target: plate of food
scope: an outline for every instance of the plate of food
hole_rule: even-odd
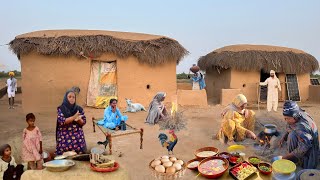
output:
[[[91,170],[98,172],[111,172],[116,171],[119,167],[119,163],[118,163],[113,160],[112,161],[105,163],[98,164],[94,164],[90,163],[90,166]]]
[[[216,156],[217,155],[219,150],[217,148],[213,147],[206,147],[199,149],[194,153],[196,157],[200,159],[204,159],[210,157]]]
[[[261,161],[258,157],[254,156],[250,156],[248,159],[249,163],[255,166],[256,168],[258,165]]]
[[[249,178],[255,175],[257,170],[258,169],[249,163],[245,161],[236,165],[229,170],[229,173],[234,179],[239,180],[244,180]]]
[[[201,161],[198,167],[198,170],[201,175],[207,178],[214,179],[212,178],[217,178],[222,176],[228,168],[229,166],[229,162],[225,158],[219,157],[209,157],[211,158],[207,158]]]
[[[69,157],[69,156],[73,156],[77,155],[77,153],[73,151],[66,151],[68,152],[64,152],[62,155]]]
[[[271,174],[272,170],[272,166],[268,163],[259,163],[258,166],[258,170],[263,174],[267,175]]]
[[[63,155],[57,155],[59,156],[55,156],[54,159],[57,160],[61,160],[67,158],[67,156]]]
[[[193,159],[187,162],[187,168],[191,170],[198,170],[198,165],[199,165],[201,160],[200,160],[196,158],[194,159]]]

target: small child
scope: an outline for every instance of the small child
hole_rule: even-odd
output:
[[[1,155],[0,162],[0,179],[7,180],[11,179],[10,180],[14,178],[19,179],[23,172],[23,165],[17,165],[13,156],[11,156],[11,147],[9,144],[5,144],[0,147],[0,157]]]
[[[42,136],[38,127],[34,125],[35,123],[35,117],[33,113],[30,113],[26,115],[26,121],[28,125],[28,127],[23,130],[23,141],[22,154],[22,158],[24,162],[28,162],[28,169],[33,169],[31,170],[38,169],[38,170],[42,169]]]

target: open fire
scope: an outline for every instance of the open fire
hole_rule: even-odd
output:
[[[281,134],[278,131],[274,133],[270,134],[268,134],[263,131],[259,133],[258,136],[257,135],[260,145],[261,146],[265,146],[266,148],[270,148],[272,142],[271,141],[274,136],[277,137]]]

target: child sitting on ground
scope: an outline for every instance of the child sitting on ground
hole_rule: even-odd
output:
[[[5,144],[0,147],[0,157],[1,155],[0,162],[0,179],[6,180],[19,179],[20,179],[21,176],[23,172],[23,165],[18,165],[18,167],[13,156],[11,156],[11,147],[9,144]]]
[[[33,113],[30,113],[26,115],[26,121],[28,125],[28,127],[23,130],[23,139],[22,154],[22,158],[24,162],[28,162],[28,169],[33,169],[31,170],[38,169],[38,170],[42,169],[42,136],[39,129],[35,124],[35,117]]]

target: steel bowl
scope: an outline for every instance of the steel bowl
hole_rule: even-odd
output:
[[[76,164],[75,163],[73,160],[52,160],[54,161],[50,161],[43,164],[44,168],[45,166],[48,171],[56,172],[60,172],[65,171],[69,169]]]
[[[274,161],[282,159],[282,156],[276,156],[272,158],[271,162],[273,163]]]

